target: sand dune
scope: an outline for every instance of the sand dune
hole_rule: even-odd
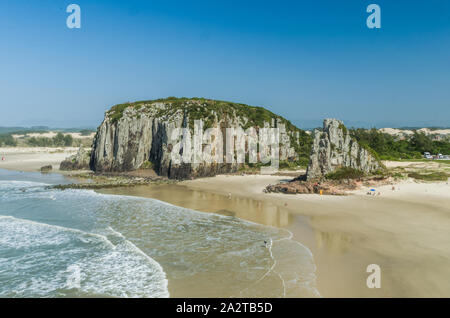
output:
[[[17,134],[13,134],[12,136],[17,139],[17,138],[30,137],[39,137],[52,138],[56,136],[58,132],[50,131],[48,132],[37,133]],[[75,139],[94,138],[95,134],[95,132],[93,132],[88,135],[82,135],[82,134],[78,132],[73,132],[75,133],[63,133],[64,136],[69,135],[73,138]]]
[[[49,165],[53,165],[53,171],[59,171],[59,164],[67,157],[76,153],[79,148],[73,147],[61,147],[57,148],[43,147],[12,147],[10,148],[0,148],[0,169],[4,169],[24,171],[39,171],[42,166]]]

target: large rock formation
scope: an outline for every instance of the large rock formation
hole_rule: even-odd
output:
[[[297,160],[299,151],[305,151],[303,141],[308,137],[305,132],[295,127],[288,121],[260,107],[253,107],[241,104],[197,98],[193,99],[181,98],[170,98],[158,100],[123,104],[114,106],[110,111],[106,112],[105,118],[98,129],[93,145],[90,164],[92,171],[126,171],[135,170],[150,163],[159,175],[177,179],[205,176],[212,176],[216,174],[237,171],[240,164],[234,163],[226,163],[225,157],[226,149],[219,149],[220,145],[215,139],[211,138],[211,154],[218,155],[223,154],[223,164],[218,161],[193,163],[194,161],[178,163],[173,160],[172,151],[176,151],[183,154],[178,148],[174,148],[176,143],[170,138],[175,129],[188,128],[192,135],[194,131],[194,121],[202,119],[203,123],[202,132],[207,128],[216,128],[220,129],[225,139],[225,128],[244,128],[279,127],[281,131],[280,136],[280,160]],[[193,151],[192,156],[198,155],[206,145],[202,144],[197,151]],[[224,139],[222,147],[228,142]]]
[[[323,123],[323,131],[317,130],[314,131],[314,139],[310,157],[310,161],[307,170],[307,180],[311,180],[320,178],[331,172],[339,168],[347,167],[362,171],[367,174],[373,173],[384,168],[380,162],[369,148],[361,146],[354,138],[352,138],[344,125],[341,121],[334,119],[325,119]]]

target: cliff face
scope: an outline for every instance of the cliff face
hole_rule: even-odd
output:
[[[341,121],[334,119],[325,119],[323,123],[323,131],[315,130],[313,145],[311,150],[310,161],[307,170],[307,180],[317,179],[322,177],[329,173],[334,171],[339,168],[348,167],[362,171],[367,174],[375,172],[384,168],[378,159],[376,159],[369,149],[361,146],[356,140],[352,138],[344,125]]]
[[[214,159],[212,162],[178,163],[172,159],[172,151],[178,151],[182,156],[183,152],[174,148],[174,141],[170,138],[175,129],[188,128],[192,135],[194,131],[194,121],[201,119],[204,124],[203,131],[207,128],[219,128],[225,137],[225,128],[274,127],[284,125],[285,129],[280,134],[280,160],[296,160],[303,146],[301,140],[306,136],[305,132],[300,130],[284,119],[262,108],[233,103],[202,99],[179,99],[172,98],[161,100],[117,105],[107,112],[104,120],[98,129],[93,143],[90,164],[92,170],[104,172],[113,171],[127,171],[139,169],[144,163],[151,162],[154,169],[159,175],[177,179],[205,176],[212,176],[216,174],[236,171],[240,164],[236,163],[226,163],[225,157],[226,151],[218,147],[225,147],[226,139],[221,146],[215,139],[211,143],[212,154],[223,154],[223,164]],[[197,155],[199,151],[193,151],[192,156]]]

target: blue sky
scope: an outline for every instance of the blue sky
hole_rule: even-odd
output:
[[[263,106],[304,128],[316,126],[325,116],[343,119],[348,125],[385,126],[422,125],[450,125],[450,0],[404,1],[311,0],[307,1],[193,1],[136,1],[70,0],[10,1],[0,0],[0,126],[46,125],[60,127],[87,126],[96,127],[101,122],[105,110],[118,103],[171,96],[206,97]],[[81,6],[82,29],[68,29],[66,25],[66,7],[73,2]],[[368,29],[366,25],[366,8],[372,2],[381,6],[381,29]]]

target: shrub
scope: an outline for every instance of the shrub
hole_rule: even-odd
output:
[[[26,140],[26,141],[29,146],[36,147],[49,147],[53,146],[53,140],[49,138],[45,137],[32,137]]]
[[[95,132],[95,131],[88,129],[82,129],[84,130],[80,130],[80,135],[83,136],[88,136]]]
[[[4,134],[6,135],[0,135],[0,147],[3,146],[17,146],[17,142],[12,135],[8,134]]]
[[[391,176],[395,179],[404,179],[405,177],[402,173],[398,172],[394,172]]]
[[[153,163],[149,161],[144,161],[140,167],[140,169],[153,169]]]
[[[408,177],[413,178],[418,180],[429,181],[447,181],[447,180],[449,176],[446,172],[435,172],[424,174],[414,172],[408,174]]]
[[[73,142],[73,138],[70,134],[63,136],[63,142],[64,146],[68,147],[72,146]]]
[[[279,162],[279,167],[280,169],[295,170],[299,168],[300,167],[305,167],[304,162],[304,160],[292,161],[287,160],[283,160]]]

